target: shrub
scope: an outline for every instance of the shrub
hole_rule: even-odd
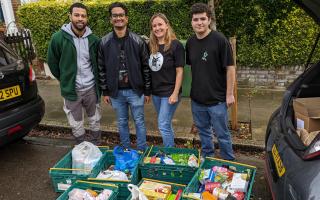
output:
[[[64,3],[53,1],[42,1],[38,2],[25,4],[20,7],[18,11],[19,22],[22,26],[31,30],[32,34],[32,38],[38,55],[41,59],[45,59],[49,41],[53,33],[59,30],[62,25],[69,22],[68,13],[68,9],[72,2]],[[149,20],[155,12],[162,12],[166,14],[170,21],[179,39],[188,38],[192,33],[190,22],[189,13],[190,6],[197,0],[190,0],[186,1],[182,0],[165,0],[167,1],[159,0],[150,1],[146,0],[137,0],[135,1],[125,1],[126,4],[129,10],[129,25],[132,30],[138,34],[149,35]],[[108,18],[108,7],[113,1],[103,0],[105,1],[84,1],[89,10],[89,25],[95,34],[101,37],[112,29]]]
[[[304,64],[306,61],[317,33],[319,33],[320,29],[306,13],[296,6],[289,0],[276,1],[270,0],[224,0],[216,7],[217,29],[222,32],[228,37],[236,36],[238,45],[237,50],[237,62],[239,66],[260,67],[273,67],[287,65],[295,65]],[[192,4],[200,1],[194,0],[129,0],[123,1],[129,7],[129,25],[131,29],[138,34],[149,35],[149,20],[153,13],[158,12],[162,12],[166,14],[170,21],[179,39],[186,39],[193,34],[190,23],[189,10]],[[58,30],[65,23],[69,23],[68,13],[68,9],[72,2],[64,3],[53,1],[42,1],[34,3],[26,4],[22,5],[18,12],[19,22],[26,28],[30,29],[37,53],[40,58],[45,59],[48,45],[51,35]],[[108,7],[114,0],[96,0],[94,1],[84,1],[89,10],[89,24],[94,33],[100,37],[111,31],[111,27],[108,17]],[[318,50],[314,56],[313,63],[320,58],[320,53]],[[205,0],[200,0],[203,2],[208,2]]]

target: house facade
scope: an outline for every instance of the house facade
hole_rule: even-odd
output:
[[[10,32],[15,30],[16,28],[15,24],[16,20],[16,12],[21,3],[20,0],[0,0],[0,30],[1,32],[8,31]]]

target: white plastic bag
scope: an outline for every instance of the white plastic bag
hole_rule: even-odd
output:
[[[100,172],[96,178],[101,179],[107,179],[123,181],[128,181],[128,177],[127,176],[124,172],[116,170],[112,171],[113,170],[106,170],[101,172]]]
[[[102,153],[98,147],[91,143],[86,141],[85,141],[75,146],[72,151],[72,168],[75,169],[83,169],[86,171],[77,170],[73,171],[73,174],[81,174],[83,175],[90,174],[90,172],[94,167],[100,159],[102,157]]]
[[[113,190],[105,189],[96,197],[96,200],[108,200],[111,196],[113,192],[111,191]]]
[[[128,184],[128,186],[127,186],[129,191],[130,191],[132,196],[131,199],[132,200],[148,200],[148,198],[143,194],[145,193],[141,192],[137,186],[132,184]]]
[[[68,193],[69,199],[70,200],[76,200],[83,199],[86,193],[86,191],[81,189],[75,188]]]

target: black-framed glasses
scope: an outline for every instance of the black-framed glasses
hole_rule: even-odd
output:
[[[116,14],[111,14],[111,17],[114,18],[119,18],[117,17],[122,18],[126,16],[126,14],[124,13],[120,13]]]

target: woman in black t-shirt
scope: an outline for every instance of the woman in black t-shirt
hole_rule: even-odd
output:
[[[172,119],[179,102],[183,75],[183,67],[185,63],[185,54],[183,46],[176,38],[176,36],[168,20],[165,15],[161,13],[157,13],[152,16],[150,20],[150,24],[151,28],[149,45],[151,53],[149,60],[149,65],[152,71],[152,98],[154,106],[157,112],[159,130],[162,136],[164,147],[174,147],[174,132],[172,126]]]

